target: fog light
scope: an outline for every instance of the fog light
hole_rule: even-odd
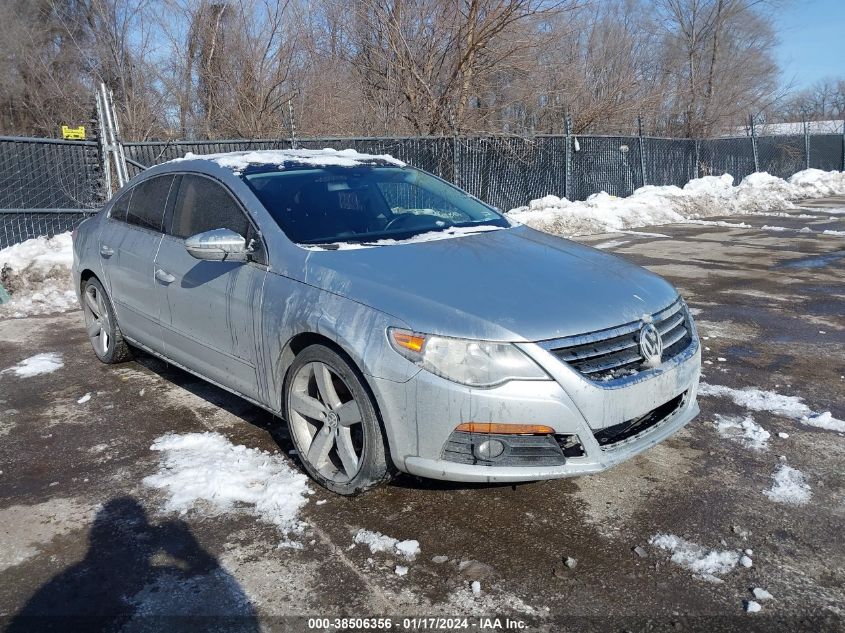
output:
[[[493,439],[494,440],[488,440],[474,446],[473,451],[476,458],[484,460],[490,460],[499,457],[505,451],[505,445],[501,441]]]

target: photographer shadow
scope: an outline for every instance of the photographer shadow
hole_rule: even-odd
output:
[[[130,496],[111,500],[97,513],[89,535],[89,548],[84,559],[59,574],[39,588],[10,622],[6,632],[53,631],[237,631],[246,633],[260,630],[253,606],[234,578],[220,566],[216,558],[202,548],[183,521],[166,521],[157,525],[150,524],[142,506]]]

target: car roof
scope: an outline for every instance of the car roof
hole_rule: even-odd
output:
[[[360,153],[352,149],[337,150],[328,148],[319,150],[305,149],[263,150],[244,151],[199,155],[188,152],[184,157],[168,161],[165,165],[172,165],[190,161],[199,167],[202,161],[239,173],[251,167],[275,167],[279,169],[289,169],[323,167],[356,167],[366,165],[405,167],[405,163],[387,154],[380,155]]]

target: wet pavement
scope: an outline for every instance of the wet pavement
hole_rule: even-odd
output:
[[[183,514],[164,511],[165,496],[141,481],[158,470],[160,457],[149,445],[167,432],[217,431],[235,443],[287,455],[291,449],[282,423],[260,409],[146,355],[119,366],[97,363],[76,312],[63,315],[0,321],[0,370],[40,352],[60,352],[65,366],[53,373],[24,378],[0,373],[0,624],[31,631],[43,623],[16,615],[84,613],[105,616],[114,630],[151,630],[194,626],[196,621],[143,619],[160,612],[237,617],[202,621],[205,629],[308,630],[308,620],[287,621],[284,616],[326,617],[403,616],[467,616],[467,630],[485,630],[480,615],[523,622],[528,630],[841,630],[845,600],[845,434],[810,426],[784,412],[753,411],[725,397],[700,396],[701,416],[668,441],[603,474],[577,479],[502,486],[448,484],[405,477],[356,499],[338,498],[315,486],[300,516],[306,525],[301,549],[281,548],[278,530],[249,513],[198,507]],[[779,215],[714,218],[752,226],[676,225],[579,239],[644,265],[675,283],[693,309],[704,347],[703,382],[712,386],[753,387],[803,399],[811,411],[845,419],[845,198],[815,202]],[[751,568],[737,565],[716,579],[699,577],[649,542],[658,533],[673,534],[712,551],[753,550]],[[773,472],[783,463],[802,471],[812,496],[804,505],[779,504],[766,496]],[[360,527],[420,543],[421,553],[411,564],[353,543]],[[750,417],[772,435],[765,450],[755,450],[716,431],[718,416]],[[772,593],[758,614],[744,613],[755,586]],[[68,631],[101,626],[102,620],[74,620]],[[396,564],[408,565],[408,575],[396,575]],[[472,594],[471,581],[480,581],[481,594]],[[479,561],[463,570],[460,561]]]

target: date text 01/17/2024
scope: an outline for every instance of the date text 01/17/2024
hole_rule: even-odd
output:
[[[371,617],[321,618],[308,618],[307,624],[309,630],[369,630],[373,631],[398,629],[408,631],[416,631],[495,630],[514,631],[527,630],[527,623],[518,619],[491,617],[468,618],[464,617],[409,617],[398,619],[387,617]]]

